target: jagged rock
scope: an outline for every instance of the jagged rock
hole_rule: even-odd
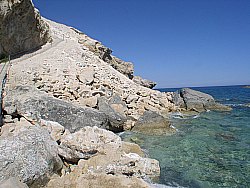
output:
[[[4,108],[7,114],[12,115],[20,115],[31,121],[39,121],[42,119],[49,121],[53,121],[57,122],[63,126],[71,132],[74,132],[86,126],[95,126],[109,129],[113,129],[112,128],[108,121],[108,117],[103,113],[93,109],[80,107],[64,101],[49,96],[31,87],[27,86],[18,86],[13,90],[8,90],[3,102]]]
[[[62,168],[62,162],[58,155],[58,147],[56,142],[52,140],[48,132],[44,129],[38,126],[32,125],[27,121],[22,118],[20,122],[9,124],[3,126],[0,138],[0,182],[4,180],[12,177],[16,177],[20,178],[23,182],[35,187],[36,184],[43,184],[47,182],[49,177],[54,173],[55,173]]]
[[[82,44],[86,45],[89,49],[91,51],[98,55],[100,58],[101,59],[109,64],[115,69],[126,76],[130,79],[132,79],[133,78],[134,68],[133,64],[130,62],[126,62],[116,57],[111,55],[112,54],[112,50],[111,49],[106,47],[99,42],[93,39],[84,36],[85,39],[80,42]]]
[[[174,93],[173,100],[176,105],[187,110],[193,110],[199,112],[205,111],[208,110],[229,111],[231,110],[231,108],[227,106],[225,106],[216,102],[212,96],[202,92],[193,90],[189,88],[184,88],[180,90],[179,90]]]
[[[79,168],[81,172],[84,168],[87,173],[87,171],[91,171],[95,173],[103,173],[117,175],[123,175],[131,177],[132,176],[140,178],[147,177],[151,178],[156,180],[160,175],[160,170],[159,163],[157,160],[146,158],[140,157],[138,154],[134,153],[129,153],[127,154],[125,153],[120,149],[115,150],[117,151],[111,150],[103,155],[98,155],[89,159],[90,160],[80,160],[78,164]]]
[[[53,140],[57,141],[61,139],[62,136],[65,131],[65,128],[63,126],[56,122],[50,121],[46,121],[42,119],[40,121],[40,125],[46,129],[47,129]]]
[[[120,147],[122,142],[120,137],[117,136],[113,133],[109,131],[95,127],[85,127],[76,132],[72,134],[67,134],[63,136],[60,140],[59,150],[59,154],[63,157],[68,161],[75,162],[75,163],[79,161],[81,159],[89,159],[89,158],[94,156],[99,153],[103,154],[108,152],[111,150],[116,150]]]
[[[132,63],[130,62],[126,62],[116,57],[112,56],[111,56],[113,61],[109,61],[108,63],[114,68],[120,72],[125,75],[130,79],[131,79],[135,76],[133,76],[134,72],[134,67]]]
[[[98,100],[98,109],[102,112],[106,114],[108,116],[109,120],[111,126],[109,130],[111,130],[115,132],[119,132],[123,131],[123,127],[126,120],[126,117],[123,116],[114,110],[109,104],[107,100],[103,97],[99,97]]]
[[[70,187],[71,188],[116,188],[114,187],[121,188],[150,188],[151,186],[147,183],[141,179],[134,177],[127,177],[123,175],[114,175],[102,173],[82,174],[81,174],[77,172],[73,172],[65,176],[56,178],[50,181],[46,187],[49,188],[56,188],[54,187],[66,188]]]
[[[46,43],[50,38],[48,23],[47,25],[41,18],[38,10],[35,9],[33,4],[31,0],[2,0],[0,3],[0,56],[4,54],[6,55],[33,50],[38,47]]]
[[[28,186],[17,179],[17,178],[12,177],[10,178],[9,179],[4,181],[0,184],[0,188],[28,188]]]
[[[169,134],[173,133],[176,131],[172,128],[171,128],[169,120],[160,115],[155,112],[149,111],[145,111],[144,113],[135,124],[132,130],[133,131],[142,133],[150,135],[154,135]]]
[[[156,86],[156,83],[152,81],[142,78],[139,76],[134,76],[133,79],[134,82],[140,85],[151,89]]]
[[[160,170],[159,167],[159,162],[153,159],[143,158],[144,154],[138,145],[124,142],[122,142],[120,137],[109,131],[105,130],[95,127],[85,127],[77,132],[65,134],[60,140],[59,151],[59,155],[65,159],[74,163],[78,162],[78,166],[72,170],[77,170],[82,173],[86,173],[90,172],[97,173],[95,172],[109,174],[130,176],[143,177],[147,176],[153,178],[159,177]]]

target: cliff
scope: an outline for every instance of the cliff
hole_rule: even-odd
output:
[[[48,26],[41,18],[38,10],[34,8],[32,1],[20,0],[2,0],[0,3],[0,57],[6,56],[29,51],[34,50],[47,42],[50,38],[49,30]]]

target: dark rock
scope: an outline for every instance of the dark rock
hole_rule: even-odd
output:
[[[155,135],[168,134],[175,132],[176,131],[172,128],[171,128],[169,120],[160,115],[155,112],[149,111],[145,111],[144,113],[135,124],[132,130],[133,131],[151,135]]]
[[[140,85],[151,89],[156,86],[156,83],[152,81],[145,79],[144,79],[139,76],[134,76],[132,80],[136,83]]]
[[[17,114],[26,118],[32,121],[40,121],[40,119],[57,122],[63,126],[71,132],[74,132],[85,126],[96,126],[102,128],[110,128],[107,115],[103,113],[91,108],[85,108],[79,107],[67,102],[49,96],[31,87],[27,86],[17,86],[14,90],[8,91],[6,96],[4,98],[4,109],[7,114],[14,116]]]
[[[175,104],[176,105],[187,110],[195,111],[200,112],[208,110],[226,111],[230,111],[231,109],[230,107],[217,103],[211,95],[198,91],[193,90],[189,88],[184,88],[175,92],[173,97],[173,101]]]
[[[52,140],[52,139],[47,131],[41,127],[32,125],[21,117],[21,121],[14,124],[8,124],[3,126],[0,138],[0,182],[7,179],[12,177],[16,177],[20,178],[23,182],[30,186],[36,187],[35,184],[42,184],[47,183],[49,177],[55,173],[62,168],[62,162],[58,154],[58,147],[56,142]]]
[[[110,65],[121,73],[125,75],[129,78],[131,79],[135,76],[133,76],[134,72],[134,67],[132,63],[130,62],[126,62],[116,57],[112,56],[112,61],[107,62],[110,64]]]
[[[110,124],[109,130],[112,130],[114,132],[119,132],[123,131],[123,127],[125,122],[126,122],[126,117],[125,117],[116,111],[112,108],[107,100],[103,97],[99,97],[98,100],[98,108],[101,112],[105,113],[108,117]],[[118,99],[114,99],[112,100],[116,100]]]

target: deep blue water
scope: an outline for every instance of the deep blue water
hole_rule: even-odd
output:
[[[242,188],[250,188],[250,90],[241,86],[226,86],[224,87],[209,87],[193,88],[196,90],[210,94],[220,103],[231,106],[233,110],[229,112],[205,112],[197,116],[181,116],[177,113],[171,115],[171,123],[178,129],[177,133],[171,136],[152,136],[130,133],[124,135],[124,139],[130,140],[137,140],[141,147],[147,150],[150,157],[160,160],[161,172],[160,183],[167,185],[195,188],[237,187]],[[173,89],[161,89],[161,91],[173,91]],[[130,138],[137,137],[135,139]]]

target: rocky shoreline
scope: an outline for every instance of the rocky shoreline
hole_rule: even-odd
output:
[[[133,64],[122,60],[112,55],[112,50],[74,28],[59,24],[41,17],[30,0],[13,1],[5,0],[0,2],[0,28],[1,34],[5,36],[0,38],[0,54],[6,56],[8,51],[12,54],[34,49],[38,47],[41,51],[30,52],[32,56],[25,58],[16,58],[10,65],[4,90],[2,94],[4,123],[0,130],[0,185],[7,185],[15,187],[152,187],[146,180],[151,179],[157,181],[160,175],[160,166],[157,160],[147,158],[141,148],[136,144],[124,142],[115,133],[130,130],[147,134],[173,134],[175,130],[167,118],[170,112],[182,111],[186,112],[191,111],[200,112],[208,110],[231,110],[226,107],[217,103],[211,96],[193,90],[187,89],[176,92],[164,93],[151,89],[157,84],[134,75]],[[8,32],[20,33],[18,40]],[[17,17],[17,13],[22,16],[23,20],[11,19]],[[29,12],[22,12],[24,6]],[[29,40],[22,40],[25,36]],[[10,48],[17,45],[19,48]],[[15,40],[15,44],[10,42]]]

